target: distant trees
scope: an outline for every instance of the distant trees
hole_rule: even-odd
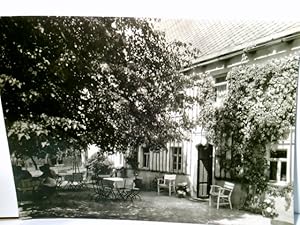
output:
[[[76,149],[84,149],[89,144],[95,144],[104,151],[124,151],[130,148],[134,148],[142,143],[146,143],[154,148],[161,147],[169,140],[182,137],[183,131],[190,128],[192,124],[186,115],[185,105],[192,103],[197,99],[186,95],[184,90],[194,83],[189,77],[180,73],[180,69],[188,65],[190,61],[197,55],[197,51],[191,49],[188,45],[177,42],[169,43],[165,40],[164,34],[154,29],[153,23],[149,20],[129,18],[60,17],[2,17],[0,23],[0,90],[11,152],[25,156],[40,156],[69,148]],[[172,117],[172,112],[177,112],[181,119],[174,121]]]

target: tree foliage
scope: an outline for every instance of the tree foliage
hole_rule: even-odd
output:
[[[251,185],[256,193],[261,193],[266,190],[268,179],[268,166],[266,155],[268,148],[288,135],[291,127],[294,126],[295,121],[296,103],[296,93],[299,62],[299,58],[295,56],[291,56],[285,58],[272,60],[262,64],[247,65],[234,68],[229,72],[227,77],[228,87],[228,92],[221,107],[217,108],[213,111],[214,115],[214,121],[207,127],[209,130],[209,139],[216,147],[217,155],[220,155],[221,165],[230,175],[232,179],[237,179],[244,184]],[[229,151],[230,157],[227,156]]]
[[[189,46],[178,42],[168,43],[163,33],[158,31],[154,27],[155,22],[146,19],[124,18],[64,17],[2,17],[0,21],[0,89],[10,147],[12,151],[30,156],[52,152],[73,146],[78,149],[84,148],[89,144],[95,144],[104,151],[123,151],[137,146],[142,143],[147,143],[153,146],[163,146],[168,140],[180,138],[183,133],[181,128],[188,129],[191,125],[185,114],[183,103],[192,103],[195,99],[185,94],[184,90],[192,84],[188,76],[184,76],[178,71],[189,63],[198,53]],[[171,116],[174,111],[179,112],[182,119],[174,121]]]

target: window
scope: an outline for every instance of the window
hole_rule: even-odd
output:
[[[222,75],[215,78],[215,84],[216,98],[216,102],[217,104],[221,104],[222,103],[224,98],[227,93],[227,88],[226,75]]]
[[[172,166],[173,172],[182,172],[182,151],[181,147],[171,147],[172,157]]]
[[[142,148],[143,152],[143,159],[142,164],[143,168],[149,168],[149,156],[150,154],[149,147],[144,147]]]
[[[215,83],[221,83],[226,82],[226,75],[223,75],[215,78]]]
[[[276,150],[271,152],[270,155],[270,167],[269,180],[273,182],[286,182],[287,180],[287,149],[278,149]]]

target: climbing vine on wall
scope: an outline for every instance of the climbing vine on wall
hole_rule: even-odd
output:
[[[226,170],[226,174],[230,174],[231,179],[237,180],[249,188],[253,196],[262,193],[266,190],[268,179],[268,163],[266,158],[266,154],[270,145],[279,141],[288,135],[290,127],[294,125],[295,121],[296,101],[296,93],[299,56],[291,56],[283,58],[271,60],[263,64],[258,64],[242,66],[234,68],[227,74],[228,92],[224,100],[223,105],[212,110],[209,108],[205,111],[213,113],[213,118],[210,123],[206,126],[209,141],[216,147],[216,154],[220,156],[220,164]]]

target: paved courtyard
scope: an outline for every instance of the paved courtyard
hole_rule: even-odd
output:
[[[25,218],[88,218],[111,219],[134,220],[172,222],[188,223],[207,224],[230,224],[234,225],[241,224],[246,224],[265,225],[271,224],[271,220],[260,215],[252,214],[248,212],[237,210],[231,210],[228,208],[222,208],[218,210],[209,206],[207,201],[201,201],[189,199],[178,198],[174,196],[169,197],[163,194],[158,197],[156,192],[142,192],[142,200],[128,201],[116,201],[103,200],[97,202],[91,199],[91,191],[83,192],[61,192],[59,195],[47,200],[38,202],[33,204],[29,202],[21,207],[21,216]]]

